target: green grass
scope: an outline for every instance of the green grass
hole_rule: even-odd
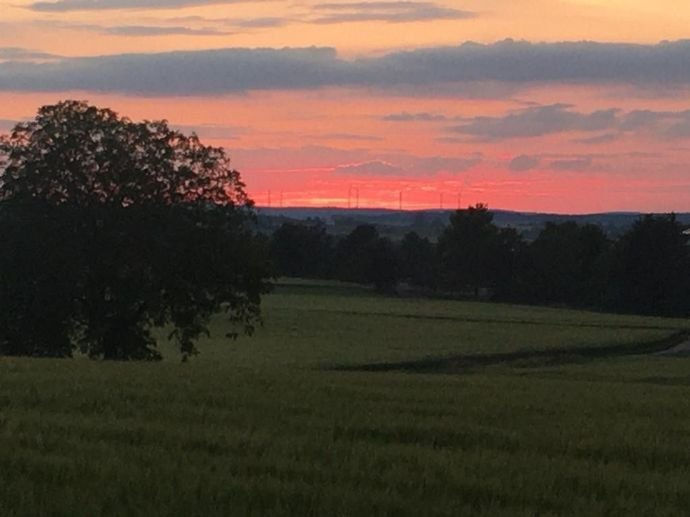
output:
[[[214,337],[200,344],[202,355],[183,365],[173,356],[159,364],[114,364],[85,361],[0,359],[0,515],[319,515],[685,515],[690,505],[690,359],[628,354],[634,345],[649,343],[650,350],[678,329],[690,329],[688,321],[614,316],[559,310],[443,301],[383,298],[355,288],[290,284],[265,299],[265,325],[254,337],[228,342]],[[453,357],[458,370],[450,374],[357,371],[359,367]],[[576,350],[556,362],[542,361],[543,350]],[[495,357],[500,359],[462,370],[464,357]],[[213,324],[215,336],[224,335],[225,325],[220,318]],[[515,354],[521,361],[505,363],[496,354]]]

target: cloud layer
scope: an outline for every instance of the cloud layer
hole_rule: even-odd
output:
[[[350,22],[380,21],[391,23],[400,23],[426,21],[467,19],[474,17],[475,13],[469,11],[441,6],[431,2],[407,1],[397,1],[389,2],[377,1],[363,2],[335,3],[329,3],[317,4],[313,9],[318,13],[325,14],[314,19],[312,23],[323,24],[332,24]]]
[[[350,176],[384,176],[399,177],[412,176],[416,177],[433,176],[440,173],[456,174],[468,171],[481,163],[483,159],[482,154],[475,154],[470,156],[456,158],[441,156],[420,157],[408,156],[399,156],[396,161],[385,159],[376,159],[368,161],[345,164],[338,166],[332,171],[336,174]]]
[[[537,137],[549,134],[571,131],[581,131],[585,132],[606,130],[611,128],[617,124],[617,109],[601,110],[584,114],[569,110],[569,106],[561,104],[556,105],[540,106],[517,111],[501,117],[476,117],[462,124],[451,127],[450,130],[457,133],[488,140],[505,139],[521,137]]]
[[[509,170],[516,172],[524,172],[539,169],[568,172],[582,172],[590,170],[595,166],[595,156],[591,155],[571,156],[555,158],[550,158],[545,155],[541,156],[537,155],[519,155],[512,159],[508,165]]]
[[[111,10],[122,9],[167,9],[214,4],[226,4],[239,3],[247,0],[59,0],[55,1],[39,1],[28,5],[28,9],[39,12],[59,12],[82,11]]]
[[[58,56],[48,53],[40,51],[18,47],[0,47],[0,61],[41,61],[58,59]]]
[[[263,24],[261,19],[256,19],[256,26],[249,21],[245,27],[261,27],[282,25],[290,21],[325,25],[355,22],[373,22],[396,23],[425,22],[443,20],[456,20],[472,18],[477,15],[470,11],[442,6],[430,1],[420,1],[402,0],[400,1],[367,1],[338,3],[334,2],[327,2],[314,5],[309,10],[310,14],[299,19],[275,18],[265,18],[264,20],[268,25]],[[39,12],[65,12],[80,11],[172,9],[217,4],[249,3],[247,0],[61,0],[49,1],[41,0],[27,5],[28,10]]]
[[[100,27],[95,27],[96,31],[106,34],[128,36],[163,36],[174,35],[197,36],[219,36],[233,34],[229,31],[224,31],[213,28],[193,28],[181,26],[154,26],[132,25],[120,25],[122,26]]]
[[[507,41],[489,45],[469,43],[455,47],[443,47],[392,53],[376,58],[365,58],[349,61],[339,58],[335,50],[330,48],[272,49],[229,49],[149,54],[135,54],[65,59],[52,63],[0,63],[0,90],[47,91],[82,90],[142,94],[204,95],[255,90],[316,88],[330,86],[375,87],[385,90],[452,86],[456,88],[484,82],[516,86],[550,83],[600,83],[633,84],[646,87],[690,86],[690,41],[644,45],[588,43],[532,43]],[[605,126],[612,113],[598,113],[588,120],[561,121],[561,123]],[[567,116],[553,107],[554,113],[532,113],[536,117]],[[477,125],[470,128],[474,132],[493,132]]]
[[[665,139],[690,138],[690,111],[664,111],[636,110],[628,112],[613,108],[585,113],[573,110],[571,106],[563,104],[554,105],[536,106],[510,112],[501,116],[482,116],[465,119],[459,124],[451,126],[446,129],[452,133],[464,135],[473,140],[490,141],[541,137],[549,135],[572,132],[577,133],[599,133],[590,137],[575,139],[575,143],[594,145],[609,143],[628,133],[638,134],[642,133]]]
[[[430,122],[447,120],[446,115],[423,112],[412,113],[404,112],[385,115],[382,120],[393,122]]]

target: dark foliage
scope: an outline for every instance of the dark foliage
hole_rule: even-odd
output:
[[[80,266],[82,259],[81,245],[73,245],[79,238],[80,215],[77,210],[65,208],[59,217],[55,217],[54,208],[43,202],[23,203],[4,201],[0,206],[0,354],[60,357],[71,355],[74,346],[71,337],[73,332],[72,301],[79,298]]]
[[[438,272],[438,266],[436,258],[436,252],[434,244],[427,238],[422,238],[415,232],[408,232],[400,243],[399,250],[400,277],[414,287],[433,288],[436,284]]]
[[[332,278],[373,285],[382,290],[392,290],[400,280],[421,293],[434,292],[466,297],[487,296],[504,301],[563,305],[647,314],[685,315],[690,312],[690,238],[673,215],[644,217],[615,242],[610,241],[600,227],[592,224],[580,225],[574,222],[547,223],[533,242],[526,242],[514,228],[497,228],[487,207],[482,204],[455,212],[437,244],[410,231],[397,243],[381,238],[374,225],[360,225],[336,244],[334,253],[327,251],[332,245],[325,235],[325,228],[284,226],[272,240],[273,260],[280,263],[287,254],[298,263],[290,263],[291,271],[300,276],[312,276],[315,269],[314,257],[333,257],[332,262],[318,269],[317,277],[325,270],[334,271]],[[315,235],[310,242],[320,242],[319,246],[310,245],[304,235]],[[314,256],[300,252],[308,248],[313,250]]]
[[[99,109],[81,102],[70,101],[41,108],[35,120],[20,124],[0,144],[3,172],[0,193],[0,322],[0,352],[7,354],[69,356],[77,348],[91,357],[110,359],[159,359],[152,328],[168,326],[184,358],[197,352],[193,342],[206,332],[210,317],[223,308],[241,329],[250,332],[259,320],[260,294],[266,291],[267,261],[249,229],[251,201],[247,197],[238,172],[232,169],[222,149],[202,145],[196,136],[186,136],[169,128],[165,122],[133,122],[106,109]]]
[[[459,210],[451,216],[449,225],[439,239],[438,250],[441,266],[443,285],[460,292],[477,292],[481,287],[495,291],[501,283],[512,276],[512,267],[511,252],[516,243],[512,242],[516,236],[513,232],[501,230],[492,223],[493,216],[486,205],[479,204],[466,210]]]
[[[530,299],[540,303],[568,303],[587,306],[601,304],[606,286],[606,259],[610,243],[602,230],[597,226],[588,224],[581,226],[573,222],[547,223],[535,241],[530,245],[528,254],[529,266],[525,273]]]
[[[524,275],[528,246],[517,231],[513,228],[500,228],[498,234],[498,244],[496,245],[495,256],[492,262],[494,269],[495,282],[493,286],[493,295],[497,300],[512,301],[518,301],[525,291],[526,281]]]
[[[632,229],[622,236],[616,244],[611,265],[611,293],[608,302],[610,307],[632,312],[662,315],[690,315],[690,255],[689,236],[683,233],[683,228],[673,214],[656,216],[647,215],[635,223]]]
[[[272,234],[270,248],[274,266],[277,274],[282,276],[312,278],[327,278],[332,274],[333,254],[333,238],[327,233],[323,224],[307,224],[285,223]]]
[[[375,226],[371,225],[360,225],[344,238],[339,241],[335,249],[337,278],[341,280],[375,285],[377,289],[385,291],[393,288],[398,278],[398,264],[395,250],[390,240],[380,237]]]

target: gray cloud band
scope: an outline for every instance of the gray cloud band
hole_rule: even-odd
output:
[[[574,111],[568,105],[556,104],[528,108],[493,117],[482,116],[462,120],[462,123],[446,128],[450,132],[459,134],[473,140],[484,141],[531,138],[560,133],[601,133],[593,137],[576,139],[575,143],[592,144],[602,144],[610,142],[627,133],[637,133],[648,132],[652,135],[666,139],[690,137],[690,111],[685,110],[676,112],[662,111],[638,110],[627,112],[614,108],[586,113]],[[527,163],[523,160],[516,163],[518,168]]]
[[[247,0],[60,0],[56,1],[40,1],[27,5],[28,9],[38,12],[59,12],[82,11],[92,11],[122,9],[169,9],[182,7],[199,6],[214,4],[230,4],[243,2]]]
[[[365,58],[349,61],[338,57],[333,48],[280,49],[229,49],[151,54],[133,54],[65,59],[48,63],[13,61],[0,63],[0,90],[51,91],[80,90],[137,94],[205,95],[269,89],[302,89],[332,86],[373,87],[388,90],[433,86],[468,85],[484,82],[517,85],[548,83],[617,83],[636,84],[648,86],[690,85],[690,40],[650,45],[588,43],[533,43],[508,41],[488,45],[469,43],[455,47],[443,47],[391,53],[378,58]]]
[[[363,1],[344,3],[323,3],[312,6],[311,11],[318,17],[305,19],[307,23],[327,24],[353,22],[378,21],[393,23],[401,23],[440,20],[455,20],[476,17],[473,12],[443,6],[429,1],[392,1],[378,2]],[[68,0],[46,1],[41,0],[27,5],[27,9],[38,12],[60,12],[117,10],[166,9],[217,4],[249,3],[249,0]]]

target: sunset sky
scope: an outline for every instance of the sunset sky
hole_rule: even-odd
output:
[[[571,213],[611,211],[690,211],[690,39],[690,4],[673,0],[463,0],[414,1],[268,0],[0,0],[0,133],[35,114],[37,107],[64,99],[83,99],[136,119],[167,119],[174,127],[198,133],[204,142],[225,146],[257,203],[288,206],[348,206],[348,192],[359,191],[360,206],[398,208],[401,191],[404,208],[449,208],[484,201],[494,208]]]

